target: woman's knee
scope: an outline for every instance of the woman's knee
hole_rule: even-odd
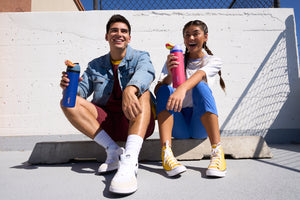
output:
[[[169,97],[173,92],[173,88],[168,85],[162,85],[162,87],[161,85],[157,91],[156,96],[158,98]]]
[[[206,83],[202,82],[198,83],[192,90],[194,92],[192,92],[193,94],[193,98],[202,97],[202,96],[207,95],[208,92],[211,91],[209,87]]]
[[[167,102],[170,96],[173,92],[173,88],[167,85],[162,85],[158,90],[156,94],[157,106],[157,114],[158,114],[162,111],[166,109]]]

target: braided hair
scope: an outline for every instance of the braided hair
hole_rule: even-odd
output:
[[[198,26],[203,30],[205,35],[208,33],[208,29],[206,24],[203,22],[199,20],[193,20],[195,21],[191,21],[186,24],[185,25],[183,29],[183,34],[184,34],[186,29],[191,26],[193,25],[197,25]],[[189,53],[187,47],[184,56],[184,63],[185,69],[186,69],[189,57]],[[221,76],[221,69],[218,73],[220,77],[220,84],[221,88],[225,91],[225,83]],[[204,42],[202,47],[208,54],[209,55],[213,55],[213,54],[209,48],[207,47],[206,42]]]

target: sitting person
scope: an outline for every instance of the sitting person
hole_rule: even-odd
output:
[[[107,23],[105,39],[109,42],[110,52],[105,55],[91,61],[80,79],[75,107],[71,108],[61,106],[64,113],[67,118],[75,128],[92,139],[106,150],[107,156],[105,163],[101,164],[98,170],[99,174],[115,170],[118,170],[111,182],[109,189],[112,192],[122,194],[134,193],[137,189],[137,182],[138,156],[144,140],[152,134],[154,129],[154,119],[151,110],[149,86],[155,77],[154,67],[147,52],[135,50],[128,45],[131,40],[131,27],[126,18],[120,15],[113,15]],[[69,79],[64,71],[60,85],[64,90],[69,84]],[[125,149],[121,148],[117,145],[116,141],[126,141]],[[91,102],[86,99],[93,93],[93,98]]]
[[[187,22],[183,29],[183,36],[186,49],[184,57],[184,61],[186,77],[186,81],[175,89],[171,86],[172,82],[172,76],[171,69],[178,66],[177,57],[172,53],[168,55],[167,60],[162,70],[160,80],[155,88],[155,92],[157,100],[157,114],[162,150],[162,157],[163,167],[169,176],[174,176],[187,170],[185,167],[177,161],[172,152],[171,147],[171,137],[182,139],[194,138],[201,139],[209,137],[212,149],[211,162],[206,172],[206,176],[224,177],[226,173],[226,164],[220,140],[220,136],[216,104],[209,85],[214,82],[215,77],[219,72],[220,78],[220,84],[225,91],[225,85],[221,75],[221,71],[222,63],[220,59],[212,55],[206,44],[208,37],[208,30],[206,24],[198,20]],[[203,49],[209,54],[207,55],[203,50]]]

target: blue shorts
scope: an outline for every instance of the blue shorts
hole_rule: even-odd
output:
[[[204,113],[209,112],[218,115],[216,106],[214,98],[212,94],[211,90],[205,82],[201,82],[192,89],[193,107],[182,108],[181,112],[168,111],[174,116],[174,123],[172,133],[172,137],[179,139],[186,139],[191,138],[202,139],[207,137],[207,133],[201,121],[201,118]],[[167,102],[169,97],[174,91],[172,87],[168,85],[162,85],[158,90],[156,95],[157,101],[157,114],[166,109]]]

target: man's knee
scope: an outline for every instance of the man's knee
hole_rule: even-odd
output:
[[[151,98],[149,90],[148,90],[144,92],[139,98],[140,103],[144,102],[148,102],[146,103],[150,102],[150,96]]]
[[[73,107],[66,107],[62,105],[62,100],[60,101],[60,105],[61,109],[65,112],[71,112],[77,109],[78,107],[78,106],[82,105],[82,102],[83,98],[78,96],[76,97],[75,106]]]

